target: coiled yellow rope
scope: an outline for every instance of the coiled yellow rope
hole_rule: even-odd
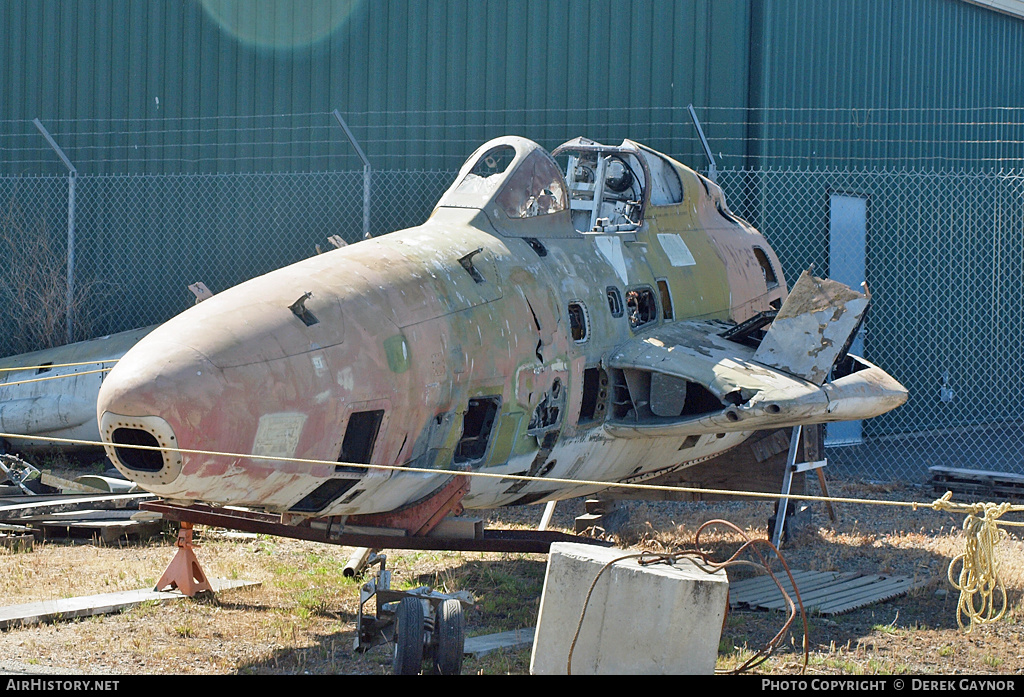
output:
[[[984,503],[964,504],[951,502],[952,492],[948,492],[929,506],[935,510],[966,514],[963,528],[966,540],[965,551],[952,559],[947,570],[949,583],[960,592],[957,610],[957,620],[959,627],[969,633],[974,626],[996,622],[1004,616],[1007,608],[1007,597],[1004,583],[999,573],[1000,563],[995,554],[995,547],[1008,535],[999,525],[1021,525],[1017,522],[999,521],[1000,517],[1007,513],[1024,511],[1024,506],[1014,506],[1008,503]],[[959,562],[959,574],[954,573]]]

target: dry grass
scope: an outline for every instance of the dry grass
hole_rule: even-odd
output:
[[[358,655],[351,650],[359,584],[341,576],[350,549],[265,537],[240,538],[205,529],[197,554],[209,576],[260,581],[261,587],[224,593],[216,600],[187,599],[164,605],[145,605],[121,614],[0,633],[0,652],[7,658],[34,666],[98,673],[315,673],[380,674],[390,672],[390,652],[386,646]],[[811,617],[809,636],[811,651],[808,672],[837,674],[1010,673],[1024,670],[1021,642],[1024,587],[1024,543],[1010,537],[998,547],[1012,606],[1006,619],[964,634],[955,623],[956,593],[946,587],[945,566],[963,547],[960,518],[930,511],[842,505],[837,524],[816,512],[815,526],[784,550],[793,569],[857,570],[913,576],[930,582],[918,592],[836,617]],[[150,587],[173,555],[173,535],[149,542],[120,546],[44,543],[29,553],[3,555],[0,595],[2,604]],[[477,595],[476,607],[467,614],[469,636],[534,625],[546,562],[545,556],[395,551],[387,556],[399,588],[428,584],[447,591],[466,589]],[[726,518],[753,535],[761,535],[772,506],[766,502],[686,504],[632,503],[630,524],[622,533],[622,542],[668,552],[691,546],[695,529],[707,519]],[[722,636],[719,666],[734,667],[779,629],[780,615],[733,611]],[[505,652],[465,662],[464,673],[528,673],[529,650]],[[789,675],[800,671],[802,632],[798,624],[784,645],[758,672]],[[930,500],[921,490],[836,486],[832,493],[876,498]],[[719,529],[702,536],[704,549],[723,557],[740,544],[740,535]],[[493,524],[537,525],[539,507],[495,512]],[[582,509],[580,501],[560,504],[554,524],[565,529]]]

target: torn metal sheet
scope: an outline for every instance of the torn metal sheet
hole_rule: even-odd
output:
[[[52,514],[63,512],[100,509],[107,510],[119,510],[138,507],[140,502],[154,500],[155,496],[145,493],[136,493],[132,494],[88,495],[58,495],[54,496],[44,495],[35,496],[30,502],[10,503],[0,504],[0,520],[17,520],[43,513]]]
[[[847,349],[865,314],[870,300],[870,295],[857,293],[841,283],[812,276],[809,271],[804,271],[786,300],[754,355],[753,360],[800,378],[819,386],[823,384],[840,355]]]

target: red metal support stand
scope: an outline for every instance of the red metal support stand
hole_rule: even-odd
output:
[[[158,592],[165,589],[178,589],[183,595],[191,597],[202,591],[214,592],[200,566],[194,552],[193,541],[193,526],[191,522],[181,521],[176,544],[178,549],[174,557],[154,589]]]

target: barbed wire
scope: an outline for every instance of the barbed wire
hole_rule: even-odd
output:
[[[1024,107],[1006,106],[958,107],[768,107],[696,107],[717,158],[726,162],[751,158],[762,164],[840,163],[853,167],[884,166],[889,162],[912,168],[963,166],[983,168],[1024,166]],[[331,111],[275,114],[101,118],[60,118],[44,121],[76,166],[129,167],[170,165],[179,166],[268,162],[309,163],[308,169],[323,169],[354,157]],[[344,114],[353,132],[374,163],[405,161],[414,157],[454,165],[487,138],[512,132],[534,138],[558,132],[565,137],[580,133],[606,139],[618,134],[657,143],[660,150],[691,158],[703,158],[686,106],[651,106],[637,109],[626,106],[564,107],[505,109],[457,109],[362,110]],[[41,137],[30,120],[5,119],[0,137],[0,165],[43,166],[57,162],[45,146],[32,143]]]

